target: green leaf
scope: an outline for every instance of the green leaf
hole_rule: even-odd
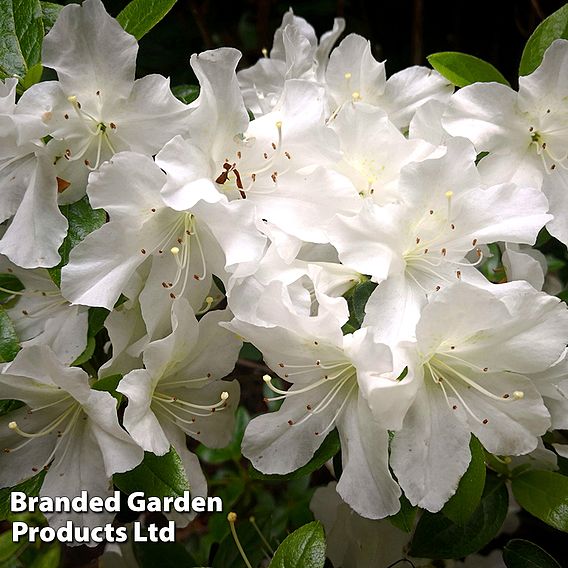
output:
[[[340,442],[337,430],[333,429],[326,437],[323,442],[309,462],[297,470],[287,474],[264,474],[258,471],[251,466],[249,471],[251,478],[265,480],[288,480],[297,479],[308,475],[322,467],[328,461],[340,451]]]
[[[531,73],[538,68],[541,63],[546,50],[555,39],[568,39],[568,5],[565,5],[542,21],[527,41],[521,59],[519,70],[519,75],[523,76]]]
[[[116,390],[122,378],[122,374],[117,374],[115,375],[110,375],[96,381],[92,384],[91,388],[95,390],[109,392],[117,401],[119,406],[123,398],[122,394]]]
[[[358,284],[353,288],[348,300],[351,315],[356,324],[361,325],[365,316],[365,307],[370,296],[376,287],[376,283],[367,280]]]
[[[0,416],[2,416],[25,405],[22,401],[14,400],[0,400]]]
[[[14,491],[22,491],[28,496],[38,496],[47,471],[43,470],[36,475],[13,487],[0,489],[0,520],[4,520],[8,518],[12,515],[10,508],[10,494]]]
[[[172,88],[172,92],[178,99],[187,104],[191,103],[198,98],[200,91],[200,87],[197,85],[187,85],[179,85]]]
[[[19,340],[13,323],[4,308],[0,307],[0,362],[5,362],[12,361],[15,357],[20,349]]]
[[[246,359],[252,361],[262,361],[263,357],[261,352],[253,345],[251,343],[245,342],[242,347],[238,357],[241,359]]]
[[[485,489],[480,504],[468,520],[463,526],[453,522],[441,513],[434,514],[427,512],[423,514],[417,526],[411,545],[410,553],[412,556],[439,559],[461,558],[479,550],[492,540],[498,533],[507,515],[508,503],[508,494],[505,484],[495,476],[487,477]]]
[[[47,2],[41,2],[43,24],[46,35],[50,31],[64,6],[55,3]]]
[[[412,506],[404,494],[400,499],[401,508],[398,513],[387,518],[391,523],[391,524],[403,531],[409,533],[411,532],[414,526],[414,522],[418,508],[416,506]]]
[[[513,494],[520,505],[527,511],[544,522],[561,531],[568,532],[568,477],[555,472],[534,470],[522,474],[512,480]]]
[[[147,497],[153,496],[162,498],[167,496],[172,497],[183,496],[184,492],[190,488],[181,459],[172,446],[169,452],[161,457],[145,451],[144,461],[135,468],[129,472],[116,474],[112,477],[115,484],[122,492],[129,494],[135,491],[143,491]]]
[[[84,350],[74,362],[73,360],[72,366],[79,366],[85,363],[90,360],[93,355],[96,346],[96,342],[94,337],[88,336],[87,340],[87,344]]]
[[[56,543],[43,552],[36,556],[34,560],[30,566],[30,568],[55,568],[60,566],[61,552],[60,544]]]
[[[3,566],[9,561],[15,560],[29,544],[28,540],[20,538],[19,542],[12,542],[12,529],[1,534],[0,535],[0,565]]]
[[[59,249],[59,253],[61,257],[61,261],[57,267],[48,269],[51,276],[55,283],[60,286],[61,268],[67,264],[71,250],[90,233],[99,228],[106,222],[106,212],[101,209],[94,210],[91,207],[87,196],[73,204],[65,205],[60,208],[62,213],[67,219],[69,224],[68,233]]]
[[[16,276],[12,274],[0,274],[0,302],[3,303],[15,296],[3,290],[18,292],[24,289],[24,286],[21,282]]]
[[[104,325],[106,319],[110,313],[110,311],[104,308],[100,307],[93,307],[89,309],[88,320],[88,332],[90,336],[95,336],[103,329]]]
[[[458,52],[441,52],[430,55],[426,58],[432,67],[453,84],[459,87],[463,87],[478,82],[495,82],[507,85],[510,85],[503,75],[491,64],[477,57]]]
[[[485,483],[486,471],[484,456],[484,450],[480,442],[473,435],[470,442],[471,460],[470,465],[460,481],[456,494],[448,501],[442,510],[443,514],[455,523],[463,526],[467,522],[478,506],[482,496]]]
[[[39,63],[41,59],[41,49],[44,33],[41,6],[39,0],[0,0],[0,77],[17,77],[22,81],[28,73],[29,69]]]
[[[299,528],[287,537],[277,549],[271,562],[268,568],[323,568],[325,563],[326,553],[326,545],[323,527],[319,522],[316,521]]]
[[[117,15],[117,20],[127,32],[131,34],[138,40],[144,36],[149,31],[168,13],[176,2],[176,0],[133,0]]]
[[[520,539],[513,539],[508,542],[503,551],[503,559],[507,568],[561,568],[559,563],[551,556],[541,548],[532,542]]]

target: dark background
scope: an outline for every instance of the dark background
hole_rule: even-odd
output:
[[[296,14],[305,18],[315,27],[318,36],[332,27],[334,17],[341,16],[347,20],[346,33],[356,32],[371,40],[374,53],[379,60],[387,59],[387,70],[389,74],[413,64],[426,64],[426,55],[441,51],[462,51],[482,58],[494,64],[515,87],[518,65],[524,44],[539,22],[564,4],[563,0],[480,0],[476,1],[428,0],[290,0],[286,1],[274,0],[179,0],[170,13],[140,41],[139,74],[158,73],[172,77],[172,85],[196,82],[188,64],[191,53],[221,46],[234,46],[243,52],[243,66],[248,66],[257,60],[263,47],[271,48],[273,32],[279,26],[283,14],[291,5]],[[128,2],[124,0],[103,0],[109,12],[115,17]]]

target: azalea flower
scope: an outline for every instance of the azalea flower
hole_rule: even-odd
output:
[[[84,195],[88,175],[118,151],[127,150],[153,155],[173,136],[185,130],[185,120],[189,112],[188,107],[176,99],[170,91],[168,80],[159,75],[151,75],[135,80],[135,65],[138,46],[135,38],[123,30],[119,23],[108,15],[101,0],[85,0],[82,5],[73,4],[64,7],[43,43],[42,64],[57,71],[58,81],[39,82],[27,90],[18,103],[19,112],[41,118],[51,139],[46,148],[59,179],[59,203],[72,203]]]
[[[402,169],[398,190],[400,202],[379,206],[367,202],[358,216],[350,217],[339,215],[328,229],[330,242],[337,248],[341,262],[380,283],[367,303],[365,324],[377,326],[383,340],[393,344],[400,339],[411,339],[426,298],[461,278],[484,287],[486,280],[476,268],[483,260],[481,245],[498,241],[517,243],[533,243],[540,229],[551,217],[546,214],[547,202],[543,194],[537,189],[505,184],[483,188],[475,164],[475,151],[466,139],[449,140],[445,156],[407,165]],[[472,262],[466,258],[470,250],[476,254],[476,260]]]
[[[375,373],[389,373],[393,370],[390,350],[384,345],[376,343],[366,329],[344,336],[334,313],[321,309],[317,316],[296,315],[284,302],[273,307],[273,317],[270,325],[259,326],[235,320],[225,326],[252,343],[262,351],[265,362],[281,379],[293,385],[286,391],[274,385],[270,376],[264,376],[265,383],[278,395],[268,400],[284,400],[279,410],[253,418],[246,429],[242,445],[242,452],[258,470],[268,474],[287,474],[307,464],[330,431],[337,427],[341,441],[343,469],[337,488],[340,495],[358,513],[368,518],[381,518],[395,513],[399,508],[400,489],[391,476],[388,467],[388,431],[375,419],[359,389],[358,372],[353,360],[358,352],[364,350],[371,358]]]
[[[143,356],[144,369],[133,370],[122,379],[117,390],[127,396],[129,401],[124,416],[124,426],[141,447],[158,455],[165,455],[172,445],[183,461],[193,494],[206,495],[206,482],[196,456],[187,450],[185,439],[186,434],[210,447],[222,447],[228,444],[232,437],[234,426],[234,413],[238,404],[240,388],[237,381],[218,381],[231,372],[237,359],[242,343],[235,335],[219,327],[219,322],[226,321],[231,317],[224,311],[213,311],[206,314],[198,323],[185,299],[178,299],[172,306],[172,333],[163,339],[152,342],[145,348]]]
[[[478,83],[465,87],[453,96],[451,104],[443,119],[443,124],[450,134],[469,137],[473,142],[478,152],[490,152],[480,162],[480,171],[489,184],[512,181],[525,186],[541,187],[549,200],[549,210],[553,217],[547,224],[549,232],[563,242],[568,244],[568,134],[568,114],[565,109],[565,98],[568,94],[568,87],[563,79],[568,61],[568,41],[559,39],[554,41],[546,51],[539,67],[530,75],[519,77],[519,93],[507,86],[495,83]]]
[[[213,204],[225,196],[230,200],[246,201],[243,207],[254,207],[258,226],[272,238],[272,226],[280,233],[280,239],[272,239],[276,247],[283,248],[293,242],[292,251],[284,255],[293,259],[303,241],[326,243],[327,239],[324,229],[337,211],[356,212],[360,205],[355,190],[349,181],[328,167],[340,160],[337,136],[326,126],[322,88],[309,82],[295,79],[286,82],[281,98],[270,113],[250,122],[237,82],[234,70],[241,54],[235,50],[225,48],[193,55],[191,64],[200,81],[201,93],[195,110],[189,120],[190,138],[175,137],[157,154],[156,163],[169,175],[163,190],[164,201],[172,208],[180,210],[190,209],[199,198]]]
[[[522,455],[537,449],[539,438],[550,426],[550,415],[531,376],[546,370],[563,354],[568,333],[568,310],[558,299],[536,291],[523,281],[493,286],[491,291],[460,282],[441,290],[423,310],[416,331],[416,345],[417,361],[409,360],[408,375],[402,383],[409,381],[416,384],[414,399],[404,418],[402,428],[396,432],[391,445],[391,466],[405,494],[411,503],[434,512],[438,511],[454,492],[470,461],[469,443],[470,435],[474,434],[489,452],[499,455]],[[370,402],[375,417],[391,411],[394,397],[386,398],[376,396]],[[383,377],[375,379],[378,394],[382,393],[380,385],[389,381]],[[398,388],[390,382],[390,390]]]
[[[386,113],[392,123],[403,131],[407,131],[412,118],[417,109],[427,101],[437,100],[447,104],[453,91],[453,85],[435,71],[424,67],[414,66],[394,74],[387,81],[384,62],[377,62],[371,52],[370,42],[357,34],[349,34],[331,54],[325,77],[332,117],[348,102],[363,103],[377,107]]]
[[[284,14],[281,26],[275,31],[272,51],[263,50],[264,57],[251,67],[240,71],[237,75],[246,105],[257,118],[272,111],[280,98],[286,81],[290,79],[301,79],[317,82],[322,82],[331,49],[345,28],[345,21],[341,18],[336,18],[332,30],[323,34],[319,42],[312,26],[302,18],[294,15],[291,8]]]
[[[48,345],[63,364],[70,364],[78,358],[87,345],[88,311],[86,307],[77,305],[73,306],[63,298],[59,289],[45,269],[25,270],[14,265],[7,260],[0,258],[0,271],[5,272],[17,277],[25,288],[21,291],[6,289],[0,289],[17,300],[14,304],[4,307],[13,323],[22,347],[34,345]]]
[[[5,254],[17,265],[28,268],[55,266],[61,260],[58,251],[67,231],[67,220],[61,213],[57,205],[57,185],[56,176],[49,159],[43,151],[43,144],[39,138],[47,134],[47,129],[39,117],[28,114],[25,110],[18,108],[15,102],[17,79],[6,79],[0,83],[0,223],[11,219],[10,224],[0,240],[0,253]]]
[[[186,297],[196,312],[202,309],[212,285],[213,273],[225,280],[229,271],[238,269],[245,274],[248,262],[253,268],[263,252],[265,240],[254,225],[253,211],[242,201],[230,203],[224,197],[214,204],[202,200],[189,210],[179,211],[166,206],[159,192],[168,178],[150,157],[124,151],[91,175],[88,192],[93,208],[105,208],[111,221],[90,234],[71,252],[69,262],[62,270],[62,295],[71,302],[112,309],[121,293],[127,293],[143,273],[139,301],[150,338],[162,337],[169,332],[171,304],[177,297]]]
[[[40,492],[40,497],[79,496],[82,490],[87,490],[90,496],[106,497],[112,495],[110,479],[114,473],[131,470],[143,460],[143,451],[119,425],[116,410],[116,402],[110,393],[91,389],[88,375],[81,368],[64,366],[47,346],[31,346],[21,350],[13,361],[2,369],[0,376],[1,398],[20,400],[27,405],[0,418],[0,444],[3,450],[0,454],[0,487],[12,487],[46,469],[46,473]],[[51,526],[58,528],[70,520],[77,526],[95,527],[112,521],[112,513],[70,513],[46,513]]]

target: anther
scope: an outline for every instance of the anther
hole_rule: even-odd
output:
[[[519,400],[523,399],[525,395],[523,391],[514,391],[512,395],[515,400]]]
[[[352,101],[355,102],[361,99],[361,96],[359,92],[357,91],[356,91],[352,93],[351,98],[352,96]]]
[[[344,78],[347,80],[349,80],[352,76],[353,75],[349,72],[347,72],[344,74]]]
[[[170,249],[171,254],[175,256],[179,254],[180,250],[177,246],[175,246]]]

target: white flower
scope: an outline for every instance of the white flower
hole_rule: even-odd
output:
[[[240,388],[237,381],[224,381],[218,380],[229,374],[235,365],[242,343],[235,335],[219,327],[219,322],[226,321],[230,316],[224,311],[213,311],[206,314],[198,323],[185,299],[175,300],[172,309],[172,333],[164,339],[151,342],[144,351],[143,358],[145,368],[131,371],[122,379],[117,390],[127,396],[129,401],[124,416],[124,426],[141,447],[158,455],[164,455],[172,445],[183,461],[193,493],[206,494],[206,483],[196,456],[187,450],[185,439],[186,434],[210,447],[223,447],[229,443],[234,429],[234,412],[238,404]]]
[[[429,295],[459,279],[485,285],[485,279],[474,267],[482,261],[483,254],[479,245],[499,241],[518,243],[533,243],[540,229],[549,219],[546,198],[539,190],[507,184],[483,188],[475,165],[475,152],[468,140],[455,138],[448,142],[447,151],[443,157],[410,164],[402,169],[398,191],[401,201],[381,207],[367,202],[358,216],[350,217],[339,215],[328,229],[331,243],[337,248],[341,262],[363,274],[371,275],[373,281],[380,283],[367,304],[365,324],[379,327],[382,340],[392,344],[402,338],[412,338],[421,309]],[[477,262],[471,262],[465,258],[470,251],[477,252]]]
[[[143,460],[143,451],[118,424],[116,402],[109,393],[90,389],[88,375],[80,368],[63,366],[47,346],[32,346],[22,350],[0,375],[1,398],[21,400],[27,405],[0,418],[0,487],[11,487],[33,476],[43,469],[47,470],[39,496],[79,496],[82,490],[87,490],[90,496],[106,497],[112,494],[109,479],[114,473],[131,470]],[[94,527],[111,521],[112,514],[88,513],[47,513],[50,524],[56,528],[64,525],[68,519],[78,526]]]
[[[281,26],[275,31],[273,46],[269,54],[264,52],[264,57],[251,67],[240,71],[237,75],[246,105],[257,118],[272,111],[281,96],[286,79],[301,79],[322,82],[331,49],[346,26],[342,18],[335,18],[333,29],[322,36],[319,45],[313,27],[302,18],[295,16],[291,8],[284,14]]]
[[[100,0],[87,0],[81,5],[72,4],[65,7],[43,42],[42,64],[57,71],[58,81],[39,82],[26,91],[18,103],[19,110],[41,118],[51,138],[46,147],[60,180],[60,202],[67,203],[76,201],[84,195],[88,174],[116,152],[127,149],[153,156],[172,136],[184,131],[188,108],[171,94],[168,80],[158,75],[150,75],[135,81],[135,65],[138,46],[135,38],[123,30],[116,20],[109,16]]]
[[[224,196],[231,200],[247,201],[242,207],[254,207],[259,226],[269,234],[272,226],[282,233],[282,241],[272,239],[279,248],[286,246],[291,239],[298,246],[299,241],[326,243],[327,239],[324,229],[337,211],[356,212],[359,206],[357,195],[349,181],[328,167],[340,159],[337,136],[325,123],[323,89],[312,83],[296,79],[287,81],[280,99],[271,112],[249,123],[245,106],[239,91],[234,70],[241,54],[235,50],[226,48],[193,55],[191,62],[201,84],[201,94],[196,108],[189,120],[190,138],[186,140],[179,136],[170,141],[156,157],[156,163],[169,175],[163,191],[164,201],[174,209],[183,210],[192,207],[199,199],[212,203]]]
[[[389,348],[373,341],[372,335],[365,329],[344,337],[333,312],[320,311],[316,317],[295,314],[285,304],[274,304],[271,326],[257,326],[236,320],[225,326],[238,333],[261,350],[268,366],[285,381],[293,384],[288,391],[274,386],[268,374],[264,379],[277,396],[270,400],[284,400],[278,412],[261,415],[250,422],[245,432],[242,447],[243,454],[262,472],[284,474],[296,470],[308,462],[330,432],[337,427],[341,439],[343,470],[338,486],[338,491],[344,500],[360,514],[369,518],[381,518],[395,513],[399,508],[400,490],[388,471],[388,430],[376,421],[358,388],[358,373],[353,360],[358,351],[363,349],[372,356],[375,372],[389,373],[392,368]]]
[[[169,332],[171,303],[176,297],[186,297],[195,311],[200,311],[212,286],[212,273],[226,281],[227,271],[238,270],[245,273],[249,264],[251,272],[263,252],[265,240],[256,229],[252,216],[253,212],[242,200],[228,203],[225,197],[213,204],[202,201],[185,211],[174,210],[164,204],[160,191],[168,178],[150,157],[124,151],[91,175],[88,192],[93,207],[106,209],[111,221],[87,236],[71,253],[69,263],[62,269],[62,294],[72,302],[111,309],[121,294],[132,288],[132,278],[139,280],[142,274],[142,291],[139,296],[142,312],[149,336],[155,338]],[[137,268],[144,264],[146,273],[137,273]]]
[[[57,202],[57,180],[49,159],[43,151],[43,144],[39,139],[47,133],[47,128],[38,117],[30,115],[15,105],[17,79],[7,79],[0,83],[0,223],[10,219],[10,224],[0,240],[0,252],[7,256],[16,264],[25,268],[50,267],[56,265],[60,259],[58,251],[67,231],[67,221],[58,209]]]
[[[84,350],[87,344],[88,318],[88,311],[86,307],[77,305],[73,306],[63,298],[59,289],[45,269],[25,270],[14,266],[5,259],[0,259],[0,271],[12,274],[18,278],[25,288],[21,291],[3,290],[11,293],[17,299],[16,303],[5,308],[13,323],[22,347],[34,345],[48,345],[63,364],[71,364]]]
[[[568,244],[568,113],[565,107],[565,98],[568,94],[568,84],[565,79],[568,62],[568,41],[560,39],[553,42],[547,50],[540,66],[531,75],[519,77],[519,93],[498,83],[478,83],[464,88],[454,95],[450,106],[443,120],[443,124],[450,134],[468,137],[473,141],[478,152],[490,152],[480,162],[480,171],[488,183],[498,183],[510,181],[543,189],[549,201],[550,211],[554,217],[547,225],[549,232],[563,242]]]
[[[461,282],[444,289],[424,308],[416,330],[418,365],[409,360],[409,374],[421,383],[400,430],[396,432],[391,447],[391,465],[405,494],[412,503],[431,511],[438,511],[454,492],[470,460],[469,444],[470,432],[474,434],[489,452],[499,455],[525,455],[536,448],[540,437],[550,427],[550,415],[535,385],[530,379],[531,374],[543,371],[556,362],[565,349],[565,339],[568,334],[568,312],[558,299],[536,291],[523,281],[492,286],[492,292]],[[376,415],[381,415],[381,405],[390,402],[375,398],[372,408]]]
[[[452,85],[435,71],[419,66],[410,67],[393,75],[387,80],[383,63],[377,62],[372,55],[369,41],[356,34],[349,34],[331,54],[325,77],[330,101],[329,103],[332,117],[344,105],[350,102],[367,104],[378,107],[386,113],[391,121],[401,130],[407,130],[411,120],[417,109],[427,101],[436,100],[447,103],[453,90]]]

